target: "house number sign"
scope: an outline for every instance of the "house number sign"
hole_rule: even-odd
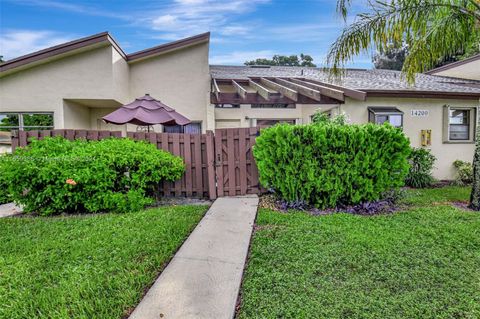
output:
[[[414,117],[428,117],[429,115],[429,110],[411,110],[411,116]]]

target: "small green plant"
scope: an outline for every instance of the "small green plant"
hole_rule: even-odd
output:
[[[457,161],[454,161],[453,165],[457,170],[457,175],[456,180],[457,184],[462,185],[470,185],[473,181],[473,167],[472,163],[467,162],[459,160],[455,160]]]
[[[278,125],[263,130],[254,147],[254,155],[259,170],[260,182],[264,187],[274,190],[278,196],[288,203],[303,203],[320,208],[329,208],[379,200],[386,191],[402,186],[409,167],[407,159],[410,152],[409,142],[402,131],[388,125],[367,124],[363,125],[339,125],[329,122],[325,124],[318,123],[310,125]]]
[[[330,116],[326,113],[322,112],[321,110],[317,110],[312,117],[312,123],[315,124],[328,124],[326,123],[341,125],[346,125],[349,121],[348,117],[346,113],[339,114],[334,116]]]
[[[434,181],[432,174],[432,172],[436,158],[428,149],[418,148],[412,148],[409,158],[410,168],[407,176],[405,182],[406,185],[415,188],[423,188],[428,187],[432,185]]]
[[[0,161],[0,170],[6,181],[12,200],[24,206],[24,212],[36,212],[42,215],[65,213],[127,212],[139,210],[152,201],[150,197],[158,183],[165,180],[172,181],[180,178],[184,171],[184,165],[182,159],[164,151],[159,150],[153,144],[125,139],[112,138],[99,141],[89,141],[81,140],[71,141],[57,137],[34,140],[25,148],[18,148],[12,156],[4,158]]]

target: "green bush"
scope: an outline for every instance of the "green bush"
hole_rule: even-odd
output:
[[[26,212],[34,211],[42,215],[65,213],[127,212],[139,210],[152,201],[149,196],[161,180],[173,181],[181,177],[184,171],[183,160],[157,148],[153,144],[125,139],[112,138],[99,141],[88,141],[83,140],[69,141],[60,137],[32,141],[27,148],[18,148],[13,155],[0,161],[0,169],[4,174],[13,199],[18,203],[23,205]]]
[[[456,182],[460,185],[468,185],[472,183],[473,181],[473,167],[472,163],[467,162],[459,160],[455,160],[453,164],[454,166],[457,170],[457,175]]]
[[[434,180],[432,172],[436,158],[428,149],[418,148],[412,148],[409,158],[410,168],[407,176],[405,182],[406,185],[415,188],[422,188],[429,187],[433,184]]]
[[[8,188],[8,184],[6,178],[6,177],[3,171],[0,171],[0,204],[3,204],[8,203],[12,201]],[[1,155],[0,157],[0,161],[8,156],[9,155]]]
[[[291,202],[303,201],[320,208],[334,207],[340,205],[356,204],[361,202],[377,200],[388,190],[402,186],[409,167],[407,159],[410,151],[409,142],[402,131],[388,125],[340,125],[328,122],[304,126],[280,125],[262,130],[254,148],[254,154],[259,171],[260,181],[264,187],[272,189],[285,200]]]

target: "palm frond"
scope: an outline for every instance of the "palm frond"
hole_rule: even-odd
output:
[[[332,45],[327,56],[327,64],[332,75],[341,75],[344,64],[360,53],[366,52],[372,49],[383,50],[390,44],[404,41],[410,48],[403,70],[409,82],[413,83],[415,79],[415,73],[424,71],[430,68],[441,59],[460,51],[468,44],[477,41],[480,31],[480,12],[474,2],[478,0],[394,0],[387,2],[377,0],[371,3],[371,12],[357,15],[357,21],[345,28],[340,36]],[[342,5],[348,4],[348,0],[341,0]]]

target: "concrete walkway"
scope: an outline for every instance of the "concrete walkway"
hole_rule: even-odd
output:
[[[4,217],[8,217],[16,215],[21,213],[22,212],[22,208],[17,206],[16,205],[12,203],[7,203],[9,204],[1,204],[0,207],[0,218]]]
[[[186,318],[230,319],[234,316],[236,303],[258,204],[258,196],[247,196],[218,198],[209,210],[131,315],[129,319],[156,319],[163,318],[167,319]]]

